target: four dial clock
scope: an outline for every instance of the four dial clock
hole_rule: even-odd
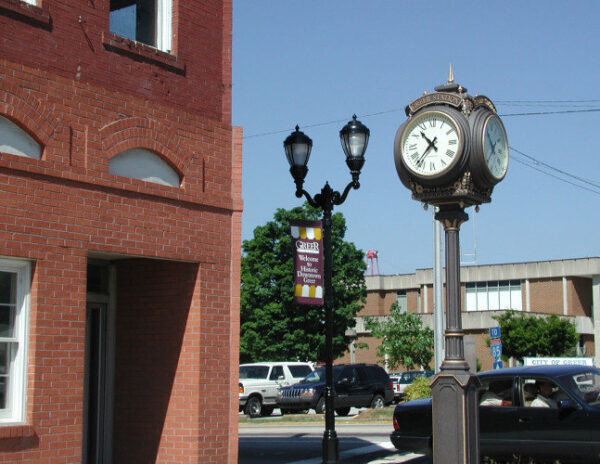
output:
[[[461,154],[462,146],[462,133],[459,125],[453,118],[444,112],[438,111],[425,111],[408,121],[401,134],[398,148],[405,166],[417,176],[436,177],[450,170],[456,163]]]

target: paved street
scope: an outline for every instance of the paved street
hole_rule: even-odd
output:
[[[240,426],[239,433],[239,464],[320,464],[322,455],[322,441],[323,425],[290,426],[278,425],[276,426]],[[389,440],[390,427],[386,425],[337,425],[336,430],[339,440],[340,462],[346,464],[365,464],[369,463],[388,464],[404,463],[417,464],[424,464],[432,462],[418,455],[397,452]]]

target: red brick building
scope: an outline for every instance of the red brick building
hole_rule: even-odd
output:
[[[237,385],[241,200],[241,130],[231,126],[231,0],[0,0],[0,463],[237,463]]]

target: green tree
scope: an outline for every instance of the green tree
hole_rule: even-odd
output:
[[[302,207],[297,207],[290,210],[278,209],[274,215],[274,220],[255,228],[252,239],[246,240],[242,243],[240,362],[278,361],[285,360],[324,361],[325,341],[324,308],[319,306],[298,305],[294,301],[293,260],[290,227],[290,219],[321,220],[322,211],[306,204]],[[365,268],[364,253],[353,244],[345,241],[346,224],[342,213],[332,214],[333,305],[334,310],[333,321],[333,358],[341,356],[347,349],[351,339],[345,335],[346,328],[354,327],[356,314],[365,302],[366,290],[364,275]]]
[[[422,326],[422,320],[417,314],[406,312],[402,313],[397,303],[393,303],[390,309],[390,317],[379,321],[369,316],[365,320],[365,325],[373,337],[381,338],[382,342],[377,348],[377,356],[384,359],[387,354],[387,361],[389,369],[395,369],[402,365],[409,369],[419,366],[427,367],[433,358],[434,334],[430,328]]]
[[[547,356],[551,357],[565,355],[576,346],[578,337],[574,323],[566,319],[559,318],[556,314],[545,317],[538,317],[508,310],[504,315],[493,317],[499,323],[501,330],[502,351],[504,360],[513,357],[521,362],[524,357]]]

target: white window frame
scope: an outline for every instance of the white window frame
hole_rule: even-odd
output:
[[[501,281],[494,281],[467,283],[465,287],[465,308],[466,312],[485,311],[512,310],[522,311],[522,283],[518,280],[503,280]]]
[[[172,0],[156,0],[157,2],[156,8],[157,12],[157,25],[156,23],[157,30],[156,49],[170,53],[172,48]]]
[[[172,20],[173,0],[137,0],[132,4],[138,7],[141,2],[146,6],[149,4],[153,5],[154,14],[152,20],[155,34],[151,40],[156,43],[149,43],[150,40],[147,41],[140,38],[143,34],[138,34],[137,25],[134,17],[133,25],[127,21],[120,24],[128,29],[132,28],[132,30],[128,30],[126,34],[122,30],[121,32],[124,36],[143,44],[150,46],[167,53],[171,53],[172,47]],[[112,17],[109,21],[111,23]]]
[[[36,6],[37,6],[37,0],[21,0],[24,1],[26,3]]]
[[[0,424],[13,423],[21,423],[25,422],[26,404],[26,394],[28,337],[29,327],[30,292],[31,263],[27,261],[0,258],[0,272],[14,273],[17,277],[14,324],[12,337],[0,337],[0,343],[9,343],[11,353],[8,371],[8,379],[6,387],[7,393],[6,408],[0,410]]]

